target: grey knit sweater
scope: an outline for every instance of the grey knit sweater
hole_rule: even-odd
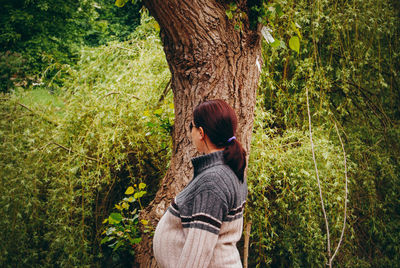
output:
[[[198,157],[192,159],[194,170],[194,177],[184,189],[176,197],[169,207],[157,226],[153,241],[154,256],[161,267],[242,267],[239,254],[235,244],[241,237],[243,222],[243,209],[247,195],[247,184],[240,182],[232,170],[224,162],[222,150],[210,154]]]

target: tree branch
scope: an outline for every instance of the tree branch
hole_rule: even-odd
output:
[[[85,155],[80,154],[76,152],[71,149],[57,143],[53,141],[50,143],[54,144],[59,147],[69,152],[77,154],[86,158],[93,161],[100,162],[99,160]]]
[[[58,126],[58,124],[52,121],[51,120],[40,115],[25,105],[19,102],[16,102],[16,104],[17,104],[33,113],[34,115],[38,116],[46,121],[51,124],[55,126]]]
[[[25,105],[21,103],[17,102],[17,104],[26,109],[30,111],[35,114],[36,114],[34,111]]]
[[[166,96],[169,91],[171,88],[171,84],[172,78],[171,78],[165,87],[159,99],[158,104],[160,104]]]
[[[367,92],[372,95],[375,95],[373,94],[364,88],[351,81],[344,81],[348,84],[358,89],[358,90],[364,98],[365,99],[369,102],[372,110],[374,108],[379,111],[390,125],[393,125],[393,123],[387,115],[381,106],[376,105],[371,99],[371,98],[366,95],[365,92]],[[377,117],[379,117],[378,114]]]

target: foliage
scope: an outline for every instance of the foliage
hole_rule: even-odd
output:
[[[11,54],[18,53],[23,61],[25,65],[29,66],[29,75],[36,75],[42,70],[44,66],[56,61],[62,64],[74,62],[78,57],[78,52],[82,42],[85,32],[90,26],[90,22],[94,14],[93,1],[67,1],[51,0],[29,1],[11,1],[7,0],[2,2],[2,12],[0,18],[0,46],[6,51]],[[1,92],[6,92],[10,88],[4,88],[5,78],[2,78]],[[20,71],[17,70],[12,73],[12,76],[18,76]]]
[[[45,227],[46,217],[42,214],[45,207],[46,191],[48,180],[48,163],[54,161],[48,155],[41,153],[40,149],[47,136],[48,123],[22,107],[17,100],[13,99],[8,100],[7,96],[1,94],[0,145],[0,173],[0,209],[2,217],[0,223],[0,227],[4,230],[1,234],[0,257],[0,263],[1,267],[24,266],[29,266],[33,264],[42,265],[45,255],[46,241],[42,238],[47,228]],[[46,107],[42,111],[47,113],[50,109]],[[34,150],[33,143],[37,146]]]
[[[17,263],[24,266],[98,266],[102,263],[112,263],[111,256],[104,253],[100,245],[103,219],[121,198],[127,186],[140,182],[135,178],[141,178],[148,186],[147,195],[140,200],[145,206],[154,196],[160,179],[167,170],[170,151],[170,136],[162,127],[159,120],[172,120],[171,94],[166,95],[164,102],[157,102],[169,79],[170,75],[156,30],[143,31],[154,26],[153,20],[143,17],[143,26],[138,28],[133,40],[121,43],[113,42],[106,46],[84,49],[77,68],[69,70],[71,75],[66,78],[60,92],[47,88],[2,95],[0,135],[1,139],[0,194],[1,228],[10,232],[2,232],[1,239],[0,267],[13,266]],[[148,126],[151,121],[155,126]]]
[[[265,265],[272,267],[323,267],[327,261],[325,252],[326,242],[326,236],[318,189],[315,177],[314,164],[311,155],[311,147],[308,133],[298,129],[288,129],[279,135],[277,129],[267,127],[274,122],[274,115],[259,106],[255,122],[248,174],[249,196],[246,215],[246,221],[252,221],[251,246],[251,266],[263,267]],[[343,157],[340,145],[333,143],[332,139],[337,138],[334,129],[332,134],[323,128],[316,128],[313,133],[315,146],[318,156],[317,161],[322,185],[324,201],[329,218],[330,232],[336,246],[343,224],[343,216],[345,185]],[[350,234],[351,230],[346,231]]]
[[[5,50],[1,53],[0,74],[0,92],[7,92],[14,88],[16,82],[26,88],[35,83],[39,83],[53,76],[62,69],[61,67],[66,64],[73,65],[79,60],[81,48],[83,44],[94,46],[103,45],[110,41],[117,40],[124,41],[128,39],[140,22],[140,5],[130,3],[123,9],[118,8],[113,1],[103,0],[98,1],[90,0],[68,1],[52,0],[24,1],[13,1],[7,0],[2,2],[2,12],[0,16],[0,46]],[[54,67],[47,71],[45,76],[40,76],[43,70],[50,66]],[[23,84],[14,80],[22,80]]]
[[[236,30],[244,31],[244,21],[248,21],[251,30],[255,30],[260,25],[262,25],[261,33],[265,39],[272,47],[277,48],[277,47],[284,48],[288,47],[299,54],[300,47],[300,39],[302,38],[299,25],[293,20],[293,16],[288,15],[288,13],[284,13],[282,6],[287,5],[287,1],[248,0],[244,6],[242,1],[231,1],[228,5],[226,11],[227,18],[233,21]],[[290,29],[284,33],[280,32],[280,36],[275,34],[275,37],[279,37],[281,39],[275,39],[272,34],[274,30],[283,29]]]
[[[27,86],[29,82],[31,82],[32,78],[26,76],[27,66],[25,65],[25,61],[21,55],[17,53],[12,53],[9,51],[4,52],[0,52],[0,89],[8,89],[14,87]]]
[[[343,243],[336,260],[336,265],[356,267],[388,267],[397,266],[400,249],[398,245],[400,239],[398,226],[400,222],[398,210],[400,197],[399,129],[400,117],[399,66],[393,63],[399,61],[399,23],[394,1],[356,1],[274,1],[282,7],[282,15],[267,21],[275,40],[288,40],[292,35],[300,37],[299,53],[295,53],[286,46],[264,43],[264,69],[261,77],[260,96],[263,100],[261,113],[267,118],[257,122],[249,169],[250,199],[255,208],[250,208],[248,219],[252,219],[254,224],[252,232],[253,242],[250,254],[251,263],[263,266],[320,266],[326,263],[326,233],[318,202],[311,198],[318,189],[310,190],[304,197],[299,189],[299,182],[316,184],[316,180],[300,173],[299,167],[310,167],[311,153],[307,144],[307,110],[305,102],[305,88],[310,91],[312,123],[315,133],[315,142],[325,145],[317,149],[318,168],[323,172],[329,171],[339,180],[340,160],[334,160],[339,148],[338,137],[332,134],[333,125],[337,124],[345,144],[348,161],[352,163],[349,175],[349,214]],[[339,226],[333,220],[340,219],[343,203],[328,199],[336,187],[323,190],[327,203],[336,205],[327,209],[330,226],[333,231],[331,244],[334,248],[337,244]],[[302,217],[307,216],[304,207],[313,200],[313,215],[318,218],[307,217],[306,226]],[[284,190],[279,183],[285,176],[280,174],[289,174],[286,183],[293,193]],[[325,155],[329,155],[335,165],[324,162]],[[265,132],[264,143],[259,143],[261,130]],[[301,141],[296,147],[285,145]],[[313,169],[305,170],[310,174],[314,174]],[[311,233],[319,238],[311,240]],[[304,198],[294,202],[299,196]],[[291,25],[291,21],[295,23],[296,28]],[[293,136],[294,140],[285,141]],[[257,215],[262,212],[265,217]]]
[[[95,7],[97,13],[91,27],[85,34],[85,43],[91,46],[103,45],[111,41],[124,41],[128,40],[136,28],[140,23],[140,11],[141,5],[130,0],[123,8],[118,7],[112,0],[101,0],[96,2]]]
[[[107,229],[103,231],[104,238],[99,242],[102,244],[108,244],[108,247],[112,249],[115,256],[113,259],[115,263],[112,267],[119,266],[123,266],[124,261],[128,265],[134,257],[134,246],[141,241],[141,234],[139,224],[140,223],[147,228],[148,221],[144,220],[139,221],[139,211],[144,208],[141,204],[140,200],[146,193],[145,188],[147,184],[139,183],[139,185],[129,186],[125,192],[126,197],[114,206],[118,211],[110,214],[109,217],[104,220],[103,223],[108,225]],[[148,227],[145,232],[149,231]]]

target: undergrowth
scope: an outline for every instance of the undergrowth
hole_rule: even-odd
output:
[[[104,262],[112,265],[114,254],[99,244],[104,227],[102,223],[112,207],[119,201],[128,185],[139,183],[148,184],[148,193],[142,200],[144,206],[151,200],[158,188],[158,182],[167,170],[171,144],[169,129],[173,122],[173,107],[170,93],[165,96],[163,101],[159,102],[170,77],[154,20],[144,16],[142,24],[137,30],[132,40],[124,42],[113,42],[101,47],[84,49],[77,70],[67,66],[69,75],[60,74],[65,86],[58,88],[50,83],[44,88],[1,95],[1,156],[0,211],[3,216],[0,225],[5,230],[11,230],[1,234],[0,259],[1,266],[80,266],[97,266]],[[117,265],[129,265],[132,260],[127,259]]]

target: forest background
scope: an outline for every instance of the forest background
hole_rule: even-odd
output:
[[[0,88],[1,92],[0,143],[0,224],[1,230],[0,267],[29,266],[101,266],[130,267],[134,265],[135,249],[142,232],[152,232],[155,228],[137,217],[140,210],[151,201],[167,168],[171,150],[170,133],[174,118],[173,97],[170,88],[170,74],[159,36],[159,26],[138,3],[129,2],[121,9],[109,1],[71,1],[42,0],[38,1],[3,1],[0,22]],[[342,243],[334,262],[335,267],[398,267],[400,260],[400,94],[399,89],[400,43],[400,7],[398,1],[368,0],[338,1],[278,1],[270,2],[268,9],[273,40],[263,41],[263,57],[248,172],[249,196],[245,214],[245,227],[251,221],[249,267],[320,267],[326,265],[326,235],[310,142],[307,102],[308,96],[316,158],[333,246],[338,244],[343,224],[346,179],[341,138],[344,144],[348,181],[347,223]],[[235,5],[228,5],[227,16],[235,19]],[[299,47],[290,41],[293,36],[297,36]],[[239,245],[242,254],[244,245],[242,241]]]

